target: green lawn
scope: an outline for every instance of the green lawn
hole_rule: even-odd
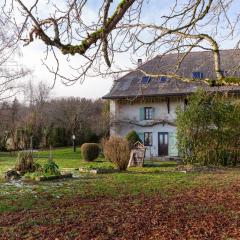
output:
[[[239,177],[237,170],[227,170],[225,174],[213,173],[206,174],[194,173],[170,172],[176,166],[176,162],[155,162],[154,166],[151,162],[147,162],[145,167],[131,168],[126,172],[106,174],[96,174],[98,175],[83,173],[79,174],[76,170],[74,171],[80,176],[76,179],[70,180],[39,183],[25,183],[21,186],[2,182],[0,185],[0,211],[15,210],[30,208],[36,203],[40,201],[42,205],[49,203],[44,203],[45,195],[52,199],[75,195],[80,195],[84,197],[108,196],[119,197],[127,195],[150,194],[160,193],[162,196],[171,194],[186,189],[202,186],[206,184],[213,186],[225,186]],[[74,153],[71,148],[56,149],[52,153],[54,161],[59,165],[60,169],[71,168],[72,170],[82,167],[109,167],[114,165],[103,158],[100,158],[93,162],[85,162],[81,157],[80,148]],[[5,170],[14,166],[16,156],[12,156],[8,153],[0,153],[0,171],[2,175]],[[47,160],[49,153],[48,151],[40,151],[35,153],[36,161],[43,162]]]
[[[59,148],[52,151],[52,156],[53,160],[57,163],[60,169],[77,169],[80,167],[84,167],[88,168],[89,167],[104,168],[115,167],[111,162],[105,160],[101,155],[98,159],[93,162],[87,162],[83,160],[81,155],[80,148],[77,148],[75,153],[72,148]],[[132,168],[131,171],[136,172],[157,172],[165,170],[170,170],[176,166],[176,162],[165,162],[161,163],[157,161],[150,162],[146,160],[146,166],[148,167],[142,168]],[[13,154],[6,152],[0,152],[0,178],[3,177],[3,173],[7,170],[13,168],[17,157],[17,153]],[[46,162],[50,155],[50,151],[36,151],[33,155],[36,162],[42,163]]]
[[[0,177],[2,177],[3,172],[13,167],[14,167],[16,157],[15,156],[11,156],[10,153],[4,152],[0,152]]]
[[[80,166],[84,167],[88,167],[92,166],[97,167],[107,167],[112,166],[112,164],[101,157],[92,163],[87,162],[83,161],[81,156],[80,149],[81,148],[77,148],[75,153],[74,153],[72,148],[58,148],[60,149],[53,150],[52,153],[53,160],[57,163],[60,168],[60,169],[67,168],[79,168]],[[17,154],[18,153],[12,154],[5,152],[0,152],[0,177],[3,175],[4,171],[14,167],[17,155]],[[40,163],[46,162],[50,155],[50,151],[36,151],[38,152],[34,152],[34,160]]]
[[[7,183],[3,180],[0,181],[0,235],[1,239],[34,239],[48,239],[49,234],[62,239],[74,239],[74,236],[79,236],[79,231],[83,231],[87,237],[81,239],[115,239],[111,237],[113,227],[125,239],[133,239],[133,237],[125,236],[129,231],[122,232],[120,227],[127,226],[122,218],[128,217],[128,225],[133,223],[126,209],[130,209],[134,220],[138,212],[142,214],[140,219],[145,224],[144,217],[151,212],[151,217],[155,216],[160,225],[168,223],[162,219],[161,214],[169,214],[169,218],[173,217],[172,224],[178,224],[179,217],[174,217],[177,211],[180,217],[184,217],[190,222],[185,224],[200,223],[206,217],[205,213],[214,214],[216,222],[212,231],[218,233],[218,219],[221,223],[221,217],[215,214],[224,212],[230,224],[235,224],[234,220],[237,216],[240,203],[239,185],[240,179],[238,168],[227,168],[220,171],[205,173],[194,173],[172,172],[177,163],[172,162],[147,162],[143,168],[131,168],[124,172],[100,174],[79,173],[76,169],[80,167],[109,167],[114,165],[100,157],[95,162],[89,163],[85,162],[81,159],[80,148],[75,154],[70,147],[54,150],[52,154],[55,161],[59,166],[61,170],[71,168],[78,178],[58,181],[40,182]],[[14,166],[16,156],[12,156],[8,153],[0,153],[0,173]],[[92,223],[92,218],[96,218],[95,211],[102,215],[104,224],[112,225],[108,230],[103,224],[103,230],[99,230],[97,225]],[[49,151],[42,151],[35,154],[36,160],[42,163],[48,159]],[[177,236],[174,229],[174,225],[169,232],[173,238]],[[184,226],[176,227],[182,234],[186,233]],[[199,228],[198,239],[202,239],[201,224]],[[52,225],[46,222],[45,214],[51,219]],[[229,201],[237,203],[232,208],[228,207]],[[111,214],[113,211],[118,216],[116,222]],[[194,216],[197,212],[196,220],[192,221],[188,216]],[[148,209],[142,206],[142,202],[148,205]],[[99,231],[103,234],[102,238],[94,238],[100,236]],[[16,226],[15,219],[21,219]],[[160,211],[158,215],[154,215],[154,211]],[[198,227],[193,227],[192,231],[197,231]],[[68,224],[71,228],[64,229]],[[92,230],[87,228],[91,224]],[[141,232],[141,225],[139,225],[139,232]],[[133,228],[132,235],[136,234]],[[122,221],[121,225],[115,223]],[[68,233],[68,238],[63,237]],[[211,207],[205,207],[211,203]],[[109,219],[114,222],[108,223]],[[1,224],[5,226],[2,229]],[[41,229],[45,229],[43,233]]]

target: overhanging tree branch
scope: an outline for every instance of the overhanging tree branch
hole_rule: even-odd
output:
[[[237,0],[189,0],[185,2],[177,0],[173,3],[169,3],[169,8],[164,7],[164,15],[161,11],[163,7],[161,1],[155,3],[142,0],[107,0],[97,1],[95,12],[97,13],[94,20],[90,23],[84,14],[88,7],[92,7],[88,0],[69,0],[63,1],[61,5],[56,5],[53,0],[48,1],[53,6],[53,10],[49,10],[48,18],[42,16],[41,11],[33,11],[39,9],[38,0],[34,0],[32,6],[25,0],[14,0],[12,7],[17,4],[21,6],[20,14],[25,19],[24,24],[25,32],[29,34],[26,45],[38,38],[50,49],[59,49],[62,54],[67,56],[67,61],[72,58],[68,55],[80,55],[81,60],[78,62],[79,66],[70,66],[71,70],[70,75],[65,77],[61,70],[60,61],[56,60],[59,64],[55,72],[53,67],[48,67],[54,75],[55,79],[59,77],[67,84],[68,77],[70,85],[79,80],[82,82],[87,76],[104,76],[118,72],[132,69],[129,63],[125,64],[130,67],[123,67],[118,65],[118,61],[114,61],[117,55],[123,53],[128,53],[133,63],[137,56],[144,56],[147,60],[159,55],[164,55],[173,52],[178,54],[174,75],[184,59],[194,48],[210,49],[213,54],[214,66],[216,79],[219,84],[226,84],[221,67],[221,60],[219,52],[219,42],[223,34],[225,38],[236,35],[240,20],[240,14],[236,14],[234,20],[230,14],[232,14],[231,8]],[[154,3],[159,10],[159,14],[153,18],[145,17],[144,14],[149,15],[147,8],[142,12],[143,7],[154,7]],[[224,21],[229,29],[229,32],[219,34],[221,25]],[[53,58],[58,58],[59,52],[55,50]],[[72,70],[76,71],[77,75],[72,74]],[[234,69],[240,68],[239,63]],[[49,65],[46,61],[45,65]]]
[[[33,34],[40,38],[46,45],[57,47],[61,50],[63,54],[69,54],[73,55],[78,54],[82,55],[94,44],[99,40],[105,39],[107,34],[108,34],[115,28],[126,12],[131,6],[136,0],[125,0],[120,2],[111,17],[105,19],[104,24],[99,28],[95,31],[88,35],[85,39],[81,41],[81,43],[76,45],[68,44],[64,44],[60,42],[58,29],[57,24],[58,20],[54,20],[49,18],[41,21],[40,22],[35,18],[31,12],[21,0],[15,0],[20,4],[23,9],[29,16],[35,24],[32,29],[30,33],[29,44],[33,39]],[[55,37],[56,38],[52,39],[43,31],[42,26],[48,24],[53,24],[54,26]],[[105,6],[105,11],[109,11],[107,9],[110,3]]]

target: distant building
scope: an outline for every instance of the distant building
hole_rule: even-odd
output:
[[[178,156],[178,151],[176,145],[176,108],[179,106],[183,108],[187,105],[187,96],[195,91],[199,88],[203,88],[209,91],[218,91],[224,93],[236,95],[240,95],[240,86],[231,86],[211,87],[202,80],[205,79],[216,79],[212,53],[208,51],[194,52],[188,54],[184,59],[176,72],[176,75],[195,80],[189,83],[174,78],[158,77],[154,77],[146,76],[141,70],[151,75],[164,74],[169,74],[173,73],[178,61],[179,54],[171,54],[163,56],[158,56],[151,60],[141,65],[134,71],[115,81],[113,86],[109,93],[102,98],[110,100],[111,123],[111,127],[110,131],[111,135],[115,135],[125,136],[129,131],[134,130],[138,133],[144,144],[147,148],[146,157],[173,157]],[[240,63],[240,51],[232,50],[224,50],[220,52],[221,58],[221,65],[225,75],[229,76],[240,77],[240,72],[238,68]]]

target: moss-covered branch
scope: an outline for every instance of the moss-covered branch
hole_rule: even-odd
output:
[[[126,12],[135,1],[136,0],[122,0],[118,5],[112,16],[107,19],[105,25],[101,27],[97,30],[88,35],[80,44],[76,45],[66,44],[68,45],[60,44],[59,46],[59,41],[56,45],[53,40],[53,45],[61,49],[62,53],[65,54],[70,54],[74,55],[75,54],[79,54],[83,55],[89,48],[99,40],[103,39],[104,35],[106,35],[110,33],[115,28],[118,23],[123,17]]]

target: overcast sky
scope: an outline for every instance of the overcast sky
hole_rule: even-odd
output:
[[[92,98],[96,99],[101,97],[107,93],[111,87],[113,82],[110,77],[105,79],[97,77],[99,78],[89,78],[85,80],[81,85],[79,81],[72,86],[65,86],[58,78],[55,85],[53,89],[53,97],[70,96],[81,97]],[[32,44],[26,47],[22,48],[22,63],[29,68],[33,70],[33,74],[29,77],[34,79],[35,82],[44,80],[49,86],[53,86],[53,75],[49,73],[45,66],[43,66],[41,61],[44,57],[43,48],[44,50],[44,46],[41,42],[37,42],[39,43]],[[66,66],[62,65],[62,69]],[[67,70],[67,65],[66,68]]]
[[[55,97],[70,96],[90,98],[96,99],[101,97],[107,93],[111,87],[113,82],[110,76],[104,79],[99,77],[95,78],[89,78],[85,80],[81,85],[79,81],[72,86],[65,86],[58,78],[53,89],[53,96]],[[33,70],[33,74],[29,78],[34,80],[34,82],[41,81],[43,80],[45,82],[50,86],[52,86],[54,82],[53,76],[42,63],[45,56],[44,52],[45,48],[44,44],[38,40],[25,47],[21,47],[22,53],[21,61],[23,65],[27,66],[28,68]],[[66,68],[66,71],[70,71],[68,67],[66,61],[64,66],[62,63],[61,68]],[[77,62],[77,56],[76,59]]]
[[[81,84],[78,82],[72,86],[67,86],[63,85],[59,79],[56,82],[53,92],[55,97],[66,96],[71,96],[91,98],[99,98],[108,93],[113,83],[112,77],[103,78],[99,77],[94,78],[88,78]],[[21,60],[22,64],[33,70],[33,75],[29,78],[34,78],[34,82],[41,81],[46,81],[49,85],[53,85],[53,77],[42,63],[42,59],[44,59],[45,55],[44,51],[45,47],[43,43],[39,40],[36,40],[28,46],[22,47],[21,46],[22,56]],[[147,9],[144,10],[144,18],[148,18],[150,21],[154,22],[160,11],[164,11],[164,7],[168,7],[167,4],[162,4],[163,0],[161,3],[161,7],[157,10],[155,6],[158,5],[158,0],[153,0],[150,2],[154,3],[147,6]],[[93,21],[97,16],[96,9],[97,0],[90,0],[85,18],[89,19],[89,21]],[[128,68],[131,63],[129,55],[117,56],[117,60],[120,64],[124,65],[125,64]],[[70,74],[70,70],[67,65],[69,64],[65,62],[61,67],[68,74]],[[42,1],[42,6],[44,10],[46,10],[46,1]],[[43,15],[48,13],[43,10]],[[74,56],[74,57],[78,62],[78,57]],[[132,56],[137,60],[138,56]],[[168,0],[164,0],[164,2],[168,3]],[[147,14],[149,10],[152,14]],[[40,7],[37,11],[41,11]]]
[[[88,78],[81,84],[78,82],[72,86],[64,86],[58,78],[53,91],[55,97],[66,96],[71,96],[91,98],[95,99],[99,98],[108,93],[112,85],[113,81],[111,77],[103,78],[98,77],[96,78]],[[44,52],[45,48],[44,44],[41,41],[37,40],[25,47],[22,47],[22,56],[21,61],[24,65],[33,70],[33,75],[30,77],[34,79],[35,82],[42,80],[47,82],[49,86],[53,84],[53,76],[48,71],[42,64],[42,60],[45,56]],[[145,19],[149,22],[155,22],[158,17],[162,12],[166,13],[169,8],[169,1],[167,0],[162,1],[156,0],[151,0],[151,4],[147,5],[143,10],[143,14]],[[96,16],[94,0],[90,0],[90,4],[88,5],[88,9],[87,13],[85,17],[92,21]],[[129,56],[125,54],[125,55],[118,56],[117,61],[123,65],[125,64],[127,65],[131,64],[129,58]],[[67,74],[71,74],[70,72],[71,70],[67,67],[68,63],[65,61],[65,65],[61,65],[61,66]],[[226,41],[220,45],[223,48],[231,48],[231,43]],[[73,59],[77,64],[78,57],[74,56]],[[133,58],[137,59],[137,56],[133,56]],[[45,5],[42,6],[45,8]]]

